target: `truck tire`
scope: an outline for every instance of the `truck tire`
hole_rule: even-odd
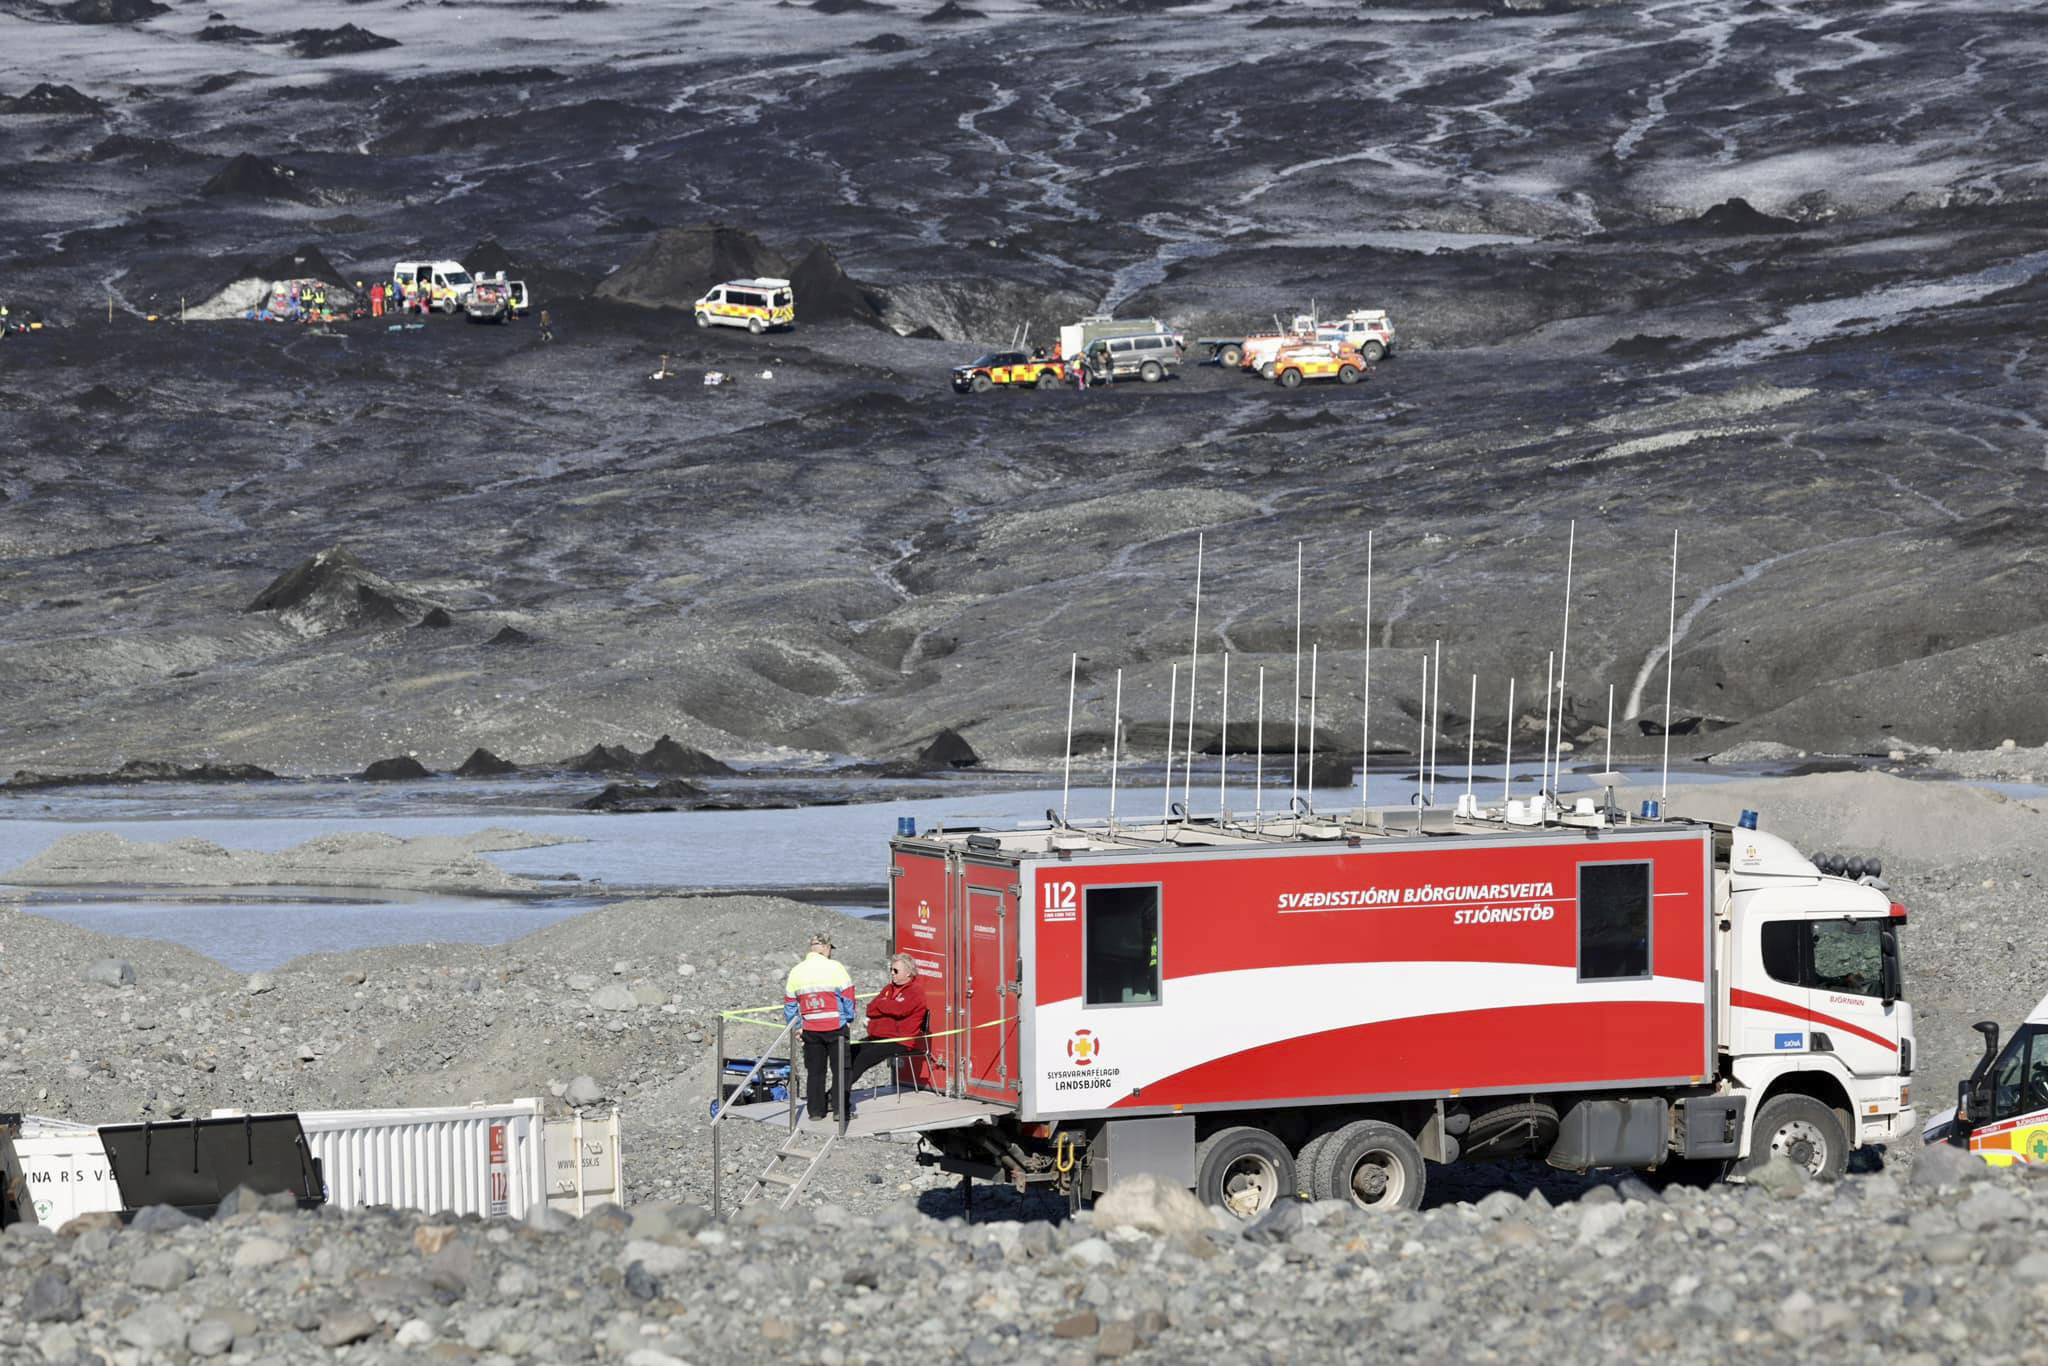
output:
[[[1221,365],[1227,368],[1238,368],[1242,365],[1243,355],[1241,346],[1232,344],[1224,346],[1218,353],[1218,358]]]
[[[1300,370],[1291,368],[1279,373],[1278,380],[1282,387],[1290,389],[1297,388],[1304,381]]]
[[[1841,1177],[1846,1167],[1851,1142],[1836,1111],[1820,1101],[1802,1094],[1789,1093],[1771,1097],[1755,1114],[1751,1156],[1736,1160],[1728,1175],[1740,1181],[1764,1167],[1775,1156],[1784,1156],[1803,1169],[1809,1178],[1831,1180]]]
[[[700,310],[695,313],[695,318],[696,326],[702,329],[707,329],[712,325],[712,321],[710,317],[706,312]]]
[[[1297,1184],[1296,1164],[1286,1145],[1271,1131],[1251,1126],[1235,1126],[1220,1130],[1198,1143],[1195,1151],[1196,1195],[1207,1204],[1218,1206],[1242,1220],[1253,1220],[1280,1200],[1292,1196]]]
[[[1050,370],[1042,370],[1036,380],[1036,387],[1042,390],[1056,388],[1059,384],[1059,378]]]
[[[1374,341],[1369,341],[1362,346],[1358,348],[1362,357],[1370,364],[1375,364],[1385,356],[1385,350],[1381,343]]]
[[[1340,367],[1337,376],[1338,381],[1342,384],[1348,385],[1355,384],[1360,377],[1361,371],[1357,368],[1348,365]]]
[[[1316,1198],[1313,1188],[1315,1170],[1320,1162],[1322,1151],[1342,1126],[1335,1126],[1318,1131],[1305,1142],[1295,1155],[1296,1180],[1297,1194],[1302,1200],[1312,1200]]]
[[[992,379],[987,374],[976,374],[972,377],[971,386],[974,392],[978,394],[983,394],[988,392],[994,387]]]
[[[1395,1125],[1373,1120],[1355,1121],[1332,1134],[1318,1152],[1318,1165],[1310,1186],[1317,1199],[1347,1200],[1359,1208],[1369,1210],[1411,1210],[1420,1207],[1426,1185],[1425,1161],[1414,1139]]]
[[[1148,361],[1141,367],[1140,376],[1145,383],[1156,383],[1164,379],[1164,370],[1158,362]]]
[[[750,318],[748,324],[749,332],[755,335],[761,335],[765,330],[765,325],[760,318]]]
[[[1270,380],[1275,379],[1277,368],[1274,363],[1269,361],[1262,364],[1259,370],[1261,378]]]

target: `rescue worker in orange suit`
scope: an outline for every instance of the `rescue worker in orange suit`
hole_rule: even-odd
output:
[[[785,985],[785,1024],[801,1024],[808,1116],[815,1121],[828,1117],[826,1081],[828,1063],[832,1079],[830,1111],[836,1112],[845,1103],[845,1078],[840,1074],[839,1048],[855,1015],[855,994],[847,968],[832,958],[833,946],[828,933],[822,930],[812,937],[807,956],[789,972]]]
[[[917,978],[917,966],[907,954],[898,954],[890,959],[890,983],[867,1002],[868,1036],[852,1050],[847,1087],[851,1090],[863,1074],[879,1064],[894,1061],[924,1050],[928,1007],[923,985]]]

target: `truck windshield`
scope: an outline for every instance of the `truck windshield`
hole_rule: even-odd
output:
[[[447,283],[452,286],[462,286],[470,283],[470,277],[464,272],[459,271],[446,274],[444,278]]]
[[[1866,996],[1879,995],[1883,981],[1881,932],[1886,922],[1875,918],[1816,922],[1812,927],[1812,987],[1819,990]]]
[[[2040,1109],[2048,1109],[2048,1031],[2037,1025],[2026,1025],[2015,1034],[1996,1063],[1992,1075],[1992,1112],[1987,1118],[1997,1120]]]

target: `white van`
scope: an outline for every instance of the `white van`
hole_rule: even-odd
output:
[[[745,327],[756,335],[771,328],[792,327],[795,319],[793,295],[789,279],[764,278],[729,281],[716,286],[694,304],[695,321],[700,328],[718,325]]]
[[[419,287],[423,284],[433,291],[434,307],[449,313],[459,311],[476,286],[473,277],[460,262],[452,260],[399,262],[394,266],[392,280],[402,298],[405,286]]]

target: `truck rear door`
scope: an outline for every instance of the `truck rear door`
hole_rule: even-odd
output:
[[[1015,1100],[1013,1081],[1018,1075],[1014,1044],[1018,1033],[1017,1003],[1012,976],[1017,959],[1015,901],[1007,888],[970,884],[967,888],[968,974],[966,1023],[969,1030],[965,1052],[970,1062],[965,1086],[969,1095],[1008,1102]]]

